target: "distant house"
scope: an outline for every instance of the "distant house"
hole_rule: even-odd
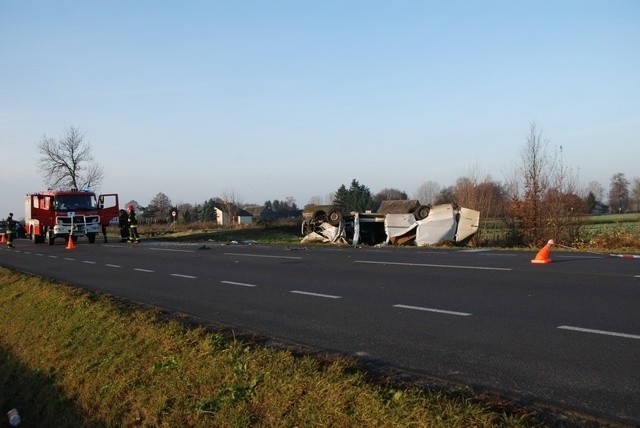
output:
[[[227,214],[220,208],[218,207],[214,207],[214,209],[216,217],[216,223],[223,226],[231,224],[230,223],[229,218]]]
[[[246,210],[244,209],[238,209],[235,214],[236,223],[239,224],[250,224],[254,222],[254,218],[252,214]]]
[[[609,206],[602,203],[598,201],[596,201],[593,208],[591,212],[592,215],[600,215],[609,213]]]
[[[260,223],[268,221],[275,219],[277,215],[270,207],[262,206],[250,206],[243,208],[251,214],[255,223]]]
[[[243,209],[236,209],[234,217],[234,224],[249,224],[253,223],[253,215],[249,212]],[[216,223],[223,226],[227,226],[231,224],[229,217],[226,211],[218,207],[214,207],[215,212],[216,216]]]

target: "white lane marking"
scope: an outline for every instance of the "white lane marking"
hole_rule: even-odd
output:
[[[225,255],[238,256],[251,257],[268,258],[289,259],[301,260],[302,258],[303,257],[285,256],[266,255],[254,254],[253,254],[231,253],[224,253]]]
[[[186,250],[176,249],[158,248],[150,247],[149,250],[156,251],[178,252],[190,253],[194,253],[196,251],[192,250]]]
[[[90,264],[95,264],[97,263],[93,261],[89,261],[85,260],[84,262],[83,260],[83,263]]]
[[[132,270],[142,272],[152,273],[155,271],[146,269],[139,268],[135,268]]]
[[[406,309],[416,310],[430,312],[460,316],[471,316],[471,313],[452,311],[445,310],[432,308],[421,307],[401,304],[394,305],[394,307]]]
[[[195,279],[198,277],[194,276],[181,274],[170,274],[171,276],[183,278],[191,279]]]
[[[374,264],[392,265],[407,266],[430,267],[442,268],[465,269],[485,270],[500,271],[511,271],[513,268],[501,268],[493,267],[473,266],[451,265],[429,264],[416,263],[394,262],[372,261],[362,260],[356,260],[355,263]]]
[[[76,261],[75,260],[74,258],[64,258],[64,260],[72,261]]]
[[[600,330],[584,328],[568,326],[564,325],[556,328],[561,329],[589,333],[605,335],[634,339],[640,340],[640,335],[635,335],[631,334]]]
[[[339,299],[342,297],[340,296],[332,295],[317,293],[308,292],[295,290],[291,290],[290,293],[306,295],[310,296],[327,298],[334,299]]]
[[[50,255],[47,257],[56,259],[59,257],[54,255]]]
[[[226,281],[222,280],[221,283],[233,285],[237,285],[247,287],[257,287],[257,285],[253,284],[244,283],[231,281]]]
[[[106,267],[120,268],[122,267],[121,265],[109,264],[105,264]]]
[[[37,253],[34,255],[39,256],[43,256],[45,255],[41,253]]]

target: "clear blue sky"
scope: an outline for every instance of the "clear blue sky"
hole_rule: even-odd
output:
[[[562,146],[565,159],[584,185],[597,179],[608,191],[610,176],[621,171],[630,180],[640,174],[640,1],[538,1],[275,1],[54,1],[0,0],[0,126],[2,211],[14,210],[21,219],[23,194],[45,187],[36,166],[36,144],[44,136],[59,138],[70,125],[83,131],[106,175],[100,191],[120,193],[122,203],[133,199],[144,205],[160,191],[168,195],[174,203],[197,203],[233,191],[245,204],[294,197],[300,207],[316,196],[326,196],[354,178],[375,192],[389,186],[412,194],[427,179],[447,187],[473,169],[500,182],[520,161],[519,154],[532,120],[554,148]]]

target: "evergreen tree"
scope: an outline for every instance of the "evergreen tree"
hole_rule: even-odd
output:
[[[372,197],[370,189],[364,185],[359,184],[357,180],[353,179],[350,187],[347,191],[346,185],[342,185],[335,194],[333,203],[341,208],[345,212],[350,212],[354,211],[359,212],[363,212],[372,208]]]

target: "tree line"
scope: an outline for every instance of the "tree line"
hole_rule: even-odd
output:
[[[507,245],[539,245],[551,236],[566,242],[576,240],[585,215],[600,210],[604,212],[621,213],[640,210],[640,179],[636,177],[630,182],[622,172],[612,175],[607,195],[601,183],[591,181],[584,190],[579,187],[577,174],[567,165],[562,147],[552,149],[549,140],[545,139],[536,124],[531,122],[525,140],[519,152],[519,161],[508,174],[504,182],[497,181],[474,170],[456,180],[454,185],[443,187],[433,181],[425,181],[410,197],[427,206],[450,203],[480,211],[483,221],[500,221],[509,231]],[[91,147],[84,139],[85,135],[72,125],[58,140],[44,136],[38,144],[39,157],[38,164],[45,183],[51,187],[99,187],[104,176],[103,168],[92,160]],[[232,220],[238,210],[253,205],[243,203],[235,192],[225,192],[202,203],[174,205],[166,194],[160,192],[152,198],[147,207],[142,207],[135,201],[127,202],[139,208],[141,219],[156,222],[216,222],[216,209],[223,211]],[[375,211],[382,201],[409,199],[407,192],[387,187],[376,193],[354,178],[348,187],[344,184],[324,198],[314,197],[309,203],[322,203],[340,206],[345,212],[370,210]],[[288,197],[283,200],[266,201],[262,206],[278,213],[292,213],[300,211],[294,198]]]

